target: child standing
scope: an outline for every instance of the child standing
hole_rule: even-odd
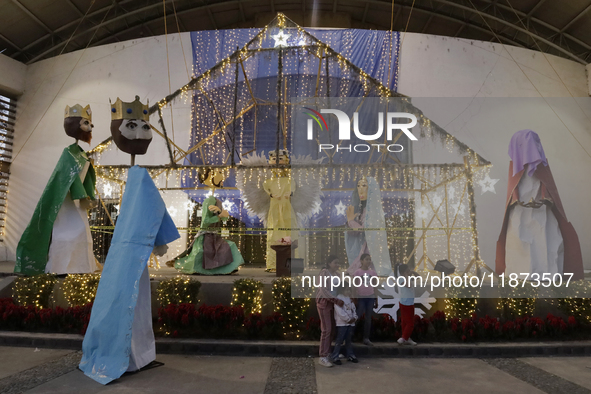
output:
[[[333,365],[329,360],[330,347],[331,341],[331,336],[334,332],[334,306],[343,306],[343,301],[337,298],[336,290],[331,291],[328,287],[331,282],[330,278],[335,275],[338,276],[339,260],[336,256],[332,255],[328,257],[325,268],[319,274],[322,284],[326,283],[327,287],[321,285],[317,290],[316,299],[317,308],[321,323],[321,334],[319,352],[320,359],[319,360],[320,365],[327,367],[332,367]]]
[[[372,262],[371,256],[368,254],[362,254],[360,258],[361,267],[354,272],[354,277],[360,276],[363,280],[362,285],[357,288],[357,299],[359,316],[365,315],[364,322],[363,339],[363,343],[368,346],[373,346],[373,344],[369,338],[371,327],[371,319],[373,310],[377,305],[376,289],[369,285],[370,281],[370,278],[377,275],[376,271],[371,268]],[[367,282],[368,286],[364,286]]]
[[[405,286],[399,286],[400,294],[400,312],[402,331],[402,336],[397,341],[399,345],[411,345],[413,346],[418,345],[410,337],[414,328],[414,288],[410,282],[411,275],[419,275],[414,272],[405,264],[401,264],[398,268],[399,276],[405,277]]]
[[[343,363],[339,360],[340,349],[344,339],[345,343],[345,355],[350,362],[357,363],[358,361],[353,352],[352,342],[352,338],[357,318],[356,309],[354,304],[351,299],[352,291],[350,287],[340,287],[338,290],[338,294],[337,298],[343,302],[342,307],[335,303],[334,310],[334,315],[337,328],[337,335],[333,352],[330,356],[330,360],[333,364],[340,365]]]

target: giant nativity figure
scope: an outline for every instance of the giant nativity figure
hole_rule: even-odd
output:
[[[95,192],[96,178],[94,169],[84,150],[78,144],[79,140],[90,143],[92,136],[92,114],[89,104],[85,107],[78,104],[71,107],[65,106],[64,127],[66,134],[77,141],[65,148],[38,202],[32,217],[17,246],[15,272],[27,275],[36,275],[46,272],[60,275],[74,273],[92,273],[98,268],[93,252],[93,243],[87,216],[87,210],[95,200]]]
[[[392,275],[392,268],[387,240],[387,234],[385,230],[385,215],[383,210],[381,192],[377,181],[372,177],[362,177],[357,183],[352,195],[351,203],[346,212],[348,227],[352,229],[345,232],[345,243],[349,265],[348,271],[351,275],[362,266],[360,260],[362,254],[371,254],[375,271],[380,276]],[[369,227],[375,230],[364,230]]]
[[[270,246],[281,244],[281,240],[289,240],[292,244],[296,244],[299,236],[298,223],[298,217],[303,218],[311,214],[320,203],[322,180],[321,170],[312,167],[316,164],[320,164],[323,159],[313,159],[309,156],[294,156],[291,167],[287,167],[290,163],[289,152],[285,149],[270,151],[268,162],[263,151],[260,155],[255,153],[243,157],[237,173],[237,186],[241,191],[243,200],[249,211],[259,217],[267,229],[266,265],[267,271],[276,272],[276,253]],[[297,257],[298,249],[293,256]]]
[[[541,277],[544,273],[553,274],[573,273],[572,279],[583,279],[582,255],[579,240],[575,229],[567,219],[563,206],[538,134],[531,130],[520,130],[512,136],[509,147],[510,156],[508,190],[503,223],[496,250],[496,273],[537,274]]]
[[[202,205],[202,216],[200,229],[190,247],[175,259],[167,263],[168,266],[173,266],[182,273],[187,274],[219,275],[230,274],[238,270],[239,266],[243,264],[244,260],[235,243],[229,240],[225,240],[219,233],[222,225],[229,217],[228,211],[224,209],[220,200],[215,197],[215,189],[223,187],[224,175],[219,171],[204,169],[199,174],[199,179],[201,183],[210,187],[210,194],[204,201]]]
[[[85,374],[101,384],[106,384],[118,378],[127,371],[136,371],[155,361],[155,343],[152,325],[150,282],[147,263],[151,253],[162,255],[166,252],[167,244],[179,238],[180,236],[160,194],[146,169],[133,165],[137,154],[145,154],[152,138],[148,108],[137,98],[132,102],[122,102],[119,98],[111,107],[112,116],[111,129],[113,140],[119,149],[132,155],[132,166],[129,170],[118,219],[97,291],[83,345],[83,356],[79,366]]]

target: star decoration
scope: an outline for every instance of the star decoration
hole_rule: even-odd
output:
[[[168,212],[171,217],[173,217],[177,215],[178,211],[174,206],[169,206],[171,207],[167,207]]]
[[[453,204],[451,206],[454,216],[456,215],[462,217],[465,215],[465,205],[461,203],[461,201],[457,202],[459,203]]]
[[[274,47],[287,46],[287,40],[290,36],[290,34],[287,34],[282,31],[284,30],[279,30],[279,33],[275,35],[271,35],[271,36],[275,41]]]
[[[447,190],[448,198],[449,200],[453,200],[455,197],[456,191],[454,186],[449,186]]]
[[[427,207],[426,206],[422,206],[416,211],[417,213],[417,215],[419,218],[426,219],[428,215],[429,211]]]
[[[320,202],[316,201],[318,202],[315,202],[312,212],[313,214],[317,214],[321,212],[322,211]]]
[[[305,46],[307,44],[304,38],[303,37],[301,38],[300,39],[297,44],[299,46]]]
[[[436,209],[440,206],[443,201],[443,199],[439,194],[435,194],[432,198],[431,201],[433,205],[434,209]]]
[[[222,208],[227,211],[231,211],[231,210],[234,205],[235,204],[228,199],[226,199],[222,204]]]
[[[184,206],[187,211],[192,212],[197,204],[192,200],[190,198],[185,204]]]
[[[105,183],[103,187],[103,193],[106,198],[110,198],[112,195],[113,189],[110,183]]]
[[[335,207],[337,211],[337,215],[345,215],[345,211],[346,207],[342,202],[341,199],[339,202]]]
[[[488,173],[486,175],[482,180],[478,181],[479,186],[480,184],[481,190],[481,195],[489,191],[490,191],[496,194],[496,193],[494,185],[500,180],[498,179],[491,179]]]

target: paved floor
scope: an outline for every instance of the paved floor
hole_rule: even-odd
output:
[[[83,375],[76,367],[81,355],[73,351],[28,348],[0,347],[0,393],[163,393],[258,393],[265,394],[288,393],[350,394],[359,393],[409,393],[436,392],[441,394],[466,392],[487,393],[560,393],[591,394],[591,357],[553,357],[516,359],[420,358],[407,359],[393,358],[366,358],[355,364],[344,361],[343,365],[327,368],[320,366],[315,358],[284,358],[205,356],[159,355],[157,359],[166,365],[126,376],[104,387]]]
[[[0,366],[0,379],[2,379],[15,374],[43,364],[49,363],[66,355],[71,352],[70,350],[48,349],[27,348],[15,347],[0,347],[0,360],[2,360]]]

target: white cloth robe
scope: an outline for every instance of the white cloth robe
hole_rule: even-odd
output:
[[[563,272],[564,250],[563,238],[557,220],[549,206],[543,205],[538,208],[523,207],[517,203],[511,210],[509,218],[506,241],[506,275],[513,273],[520,274],[524,273],[531,274],[535,273],[540,274],[540,281],[544,273],[553,274]],[[541,202],[541,182],[535,175],[527,176],[527,167],[518,185],[519,201],[526,203],[533,199],[537,202]]]

